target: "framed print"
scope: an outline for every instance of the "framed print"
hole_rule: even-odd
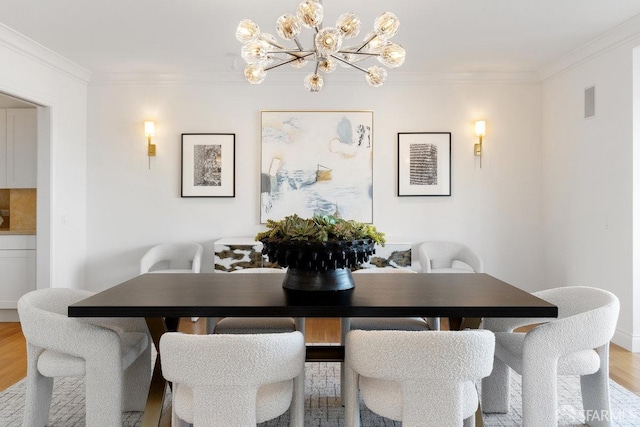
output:
[[[211,133],[213,134],[182,134],[182,140],[181,197],[235,197],[235,134]]]
[[[262,111],[261,116],[262,139],[260,221],[265,224],[268,219],[279,220],[288,215],[296,214],[308,218],[316,214],[337,214],[342,218],[367,223],[372,223],[373,199],[373,166],[372,162],[373,144],[373,111]]]
[[[451,196],[451,132],[412,132],[410,133],[398,133],[398,196]]]

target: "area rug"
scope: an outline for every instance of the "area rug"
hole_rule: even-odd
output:
[[[344,410],[339,401],[340,363],[306,363],[305,400],[305,427],[344,427]],[[84,427],[84,386],[82,378],[59,378],[54,381],[54,393],[48,426],[55,427]],[[575,377],[562,377],[559,382],[559,425],[567,427],[582,426],[584,418],[581,406],[579,379]],[[613,426],[640,426],[640,398],[611,380],[612,412]],[[23,380],[0,394],[0,427],[20,427],[22,423],[25,387]],[[520,376],[515,373],[512,377],[511,392],[511,408],[508,414],[484,414],[484,421],[486,427],[513,427],[521,425],[521,411]],[[402,424],[378,416],[361,405],[361,427],[400,426]],[[123,426],[131,427],[140,425],[141,415],[140,411],[123,414]],[[263,427],[288,427],[288,412],[280,417],[259,425]]]

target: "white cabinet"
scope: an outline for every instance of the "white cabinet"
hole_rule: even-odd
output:
[[[35,275],[36,265],[35,236],[30,235],[28,236],[0,236],[0,309],[16,309],[18,300],[23,294],[36,289],[36,280]]]
[[[37,174],[37,109],[26,108],[28,109],[0,109],[0,188],[36,188]]]

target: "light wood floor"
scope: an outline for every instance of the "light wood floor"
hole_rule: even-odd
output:
[[[19,323],[0,323],[0,391],[4,390],[26,376],[26,347]],[[640,353],[632,353],[612,343],[610,355],[610,377],[619,384],[636,394],[640,396]],[[323,343],[340,342],[340,332],[339,319],[331,319],[307,318],[306,323],[306,341],[310,343]],[[202,333],[204,329],[204,323],[202,319],[194,324],[188,319],[181,319],[179,329],[186,333]],[[170,420],[163,419],[162,426],[169,426]],[[445,319],[442,326],[444,330],[448,327]]]

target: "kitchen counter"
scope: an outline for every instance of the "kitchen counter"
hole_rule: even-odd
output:
[[[34,229],[20,229],[0,228],[0,236],[5,235],[36,235],[36,230]]]

